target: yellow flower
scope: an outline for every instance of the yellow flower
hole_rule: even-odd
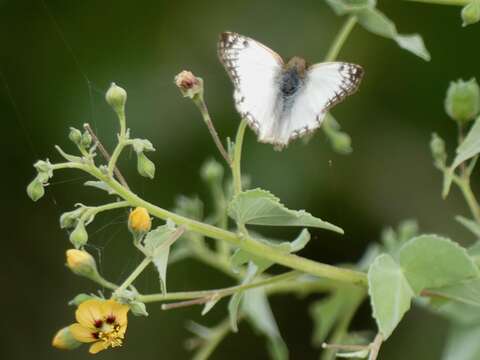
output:
[[[113,300],[106,300],[92,299],[81,303],[75,313],[77,323],[70,325],[69,329],[73,337],[78,341],[84,343],[93,343],[90,347],[89,352],[95,354],[110,347],[117,347],[122,345],[127,326],[127,314],[129,309],[128,305],[121,304]]]
[[[132,211],[130,213],[128,221],[129,228],[133,233],[142,234],[147,233],[151,228],[151,219],[148,212],[145,208],[141,207],[137,207]]]

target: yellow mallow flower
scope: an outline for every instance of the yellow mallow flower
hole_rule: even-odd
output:
[[[95,354],[110,347],[117,347],[122,345],[127,326],[127,315],[129,308],[127,305],[121,304],[113,300],[107,300],[91,299],[80,304],[75,314],[77,323],[70,325],[69,330],[73,337],[78,341],[84,343],[93,343],[90,347],[89,352]]]

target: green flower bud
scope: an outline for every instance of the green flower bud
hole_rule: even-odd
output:
[[[113,83],[113,81],[110,87],[106,93],[106,100],[108,104],[112,107],[117,114],[119,113],[123,113],[124,111],[127,98],[127,92],[122,88]]]
[[[183,71],[175,76],[175,83],[181,92],[184,97],[187,97],[192,99],[197,96],[203,96],[203,80],[195,76],[192,72],[188,71]]]
[[[76,226],[78,220],[83,213],[86,209],[82,206],[72,211],[63,213],[60,218],[60,226],[62,229],[66,229],[73,228]]]
[[[138,301],[134,301],[129,304],[131,312],[136,316],[147,316],[149,315],[146,309],[146,307],[144,303]]]
[[[69,301],[68,305],[77,306],[77,307],[82,303],[86,301],[91,299],[95,299],[95,297],[94,296],[82,293],[77,295],[73,298],[73,299]]]
[[[67,266],[71,271],[77,275],[83,276],[89,278],[95,277],[98,273],[95,260],[88,252],[82,250],[74,249],[70,249],[66,251],[66,256]]]
[[[70,235],[69,239],[70,241],[77,249],[83,247],[88,241],[88,234],[84,225],[83,221],[78,221],[76,226],[74,230]]]
[[[71,141],[78,146],[81,142],[82,136],[81,131],[73,127],[70,127],[70,131],[69,136],[68,136]]]
[[[223,178],[224,173],[224,169],[222,165],[214,159],[210,159],[203,165],[200,171],[200,174],[202,178],[205,182],[221,182]]]
[[[80,346],[82,343],[76,340],[71,333],[69,329],[69,326],[66,327],[61,329],[57,332],[52,341],[52,346],[58,349],[65,350],[71,350],[76,348]]]
[[[147,158],[143,152],[139,152],[141,153],[137,153],[137,170],[141,176],[147,177],[152,179],[154,178],[155,170],[155,166],[153,162],[149,159]]]
[[[469,4],[462,8],[461,15],[463,22],[462,26],[467,26],[476,23],[480,20],[480,0],[474,0],[469,3]]]
[[[45,192],[43,184],[38,175],[27,187],[27,193],[31,200],[35,202],[44,196]]]
[[[480,89],[475,79],[473,78],[468,81],[459,80],[456,82],[451,82],[447,92],[445,103],[446,112],[451,118],[460,123],[465,123],[475,118],[480,109]]]
[[[433,133],[432,136],[430,143],[430,147],[434,161],[434,163],[438,166],[444,166],[446,162],[447,158],[446,149],[444,140],[435,133]]]
[[[87,131],[86,131],[82,134],[81,138],[80,145],[84,147],[85,148],[89,148],[92,142],[92,138],[89,132]]]

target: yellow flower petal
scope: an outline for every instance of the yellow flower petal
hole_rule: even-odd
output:
[[[91,329],[85,327],[77,323],[70,325],[69,328],[70,332],[75,339],[80,342],[87,343],[97,341],[92,334],[92,333]]]
[[[80,304],[75,314],[77,322],[83,326],[91,329],[95,329],[95,320],[103,320],[102,305],[102,301],[96,299],[92,299],[84,302]]]
[[[95,354],[108,348],[108,344],[102,341],[100,341],[91,345],[89,351],[91,354]]]
[[[124,304],[119,303],[114,300],[107,300],[103,305],[102,310],[104,314],[106,317],[110,316],[114,316],[115,318],[115,322],[120,325],[123,325],[127,323],[127,314],[129,310],[129,306]]]

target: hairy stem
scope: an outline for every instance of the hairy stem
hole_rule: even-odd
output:
[[[110,154],[108,152],[99,139],[91,127],[88,123],[83,124],[85,130],[89,133],[100,152],[107,162],[109,162],[111,158]],[[114,166],[113,172],[121,184],[128,189],[129,189],[129,187],[123,175],[120,171],[117,166]]]
[[[257,256],[294,269],[317,276],[363,286],[367,286],[367,279],[364,273],[345,268],[338,267],[313,261],[296,255],[284,253],[267,245],[257,241],[248,236],[240,236],[232,232],[204,223],[184,217],[159,207],[141,198],[124,187],[114,179],[106,176],[98,169],[92,166],[88,166],[86,171],[98,179],[103,181],[113,189],[120,197],[129,202],[132,207],[145,207],[150,214],[161,219],[165,220],[169,219],[178,225],[184,225],[187,230],[196,232],[210,238],[223,240]]]
[[[405,1],[416,2],[432,4],[445,5],[464,6],[468,4],[472,0],[407,0]]]
[[[138,300],[145,303],[172,300],[183,300],[204,298],[203,299],[221,298],[232,295],[237,292],[247,290],[253,288],[265,286],[292,279],[302,274],[297,271],[290,271],[280,275],[272,276],[266,279],[252,283],[229,287],[220,289],[206,290],[201,291],[179,292],[163,294],[152,294],[139,296]]]
[[[244,136],[247,125],[247,120],[242,120],[238,128],[235,142],[234,157],[233,156],[232,171],[234,184],[234,188],[235,194],[239,194],[242,190],[241,177],[241,159],[243,143]]]
[[[208,109],[204,100],[203,95],[199,96],[195,96],[193,100],[195,104],[199,109],[206,125],[214,141],[214,142],[220,153],[228,164],[231,165],[231,160],[225,148],[222,143],[214,126],[210,115]]]
[[[350,34],[354,27],[357,21],[355,16],[351,15],[347,19],[339,32],[336,36],[333,43],[327,53],[325,60],[327,62],[334,61],[337,57],[346,40]]]

